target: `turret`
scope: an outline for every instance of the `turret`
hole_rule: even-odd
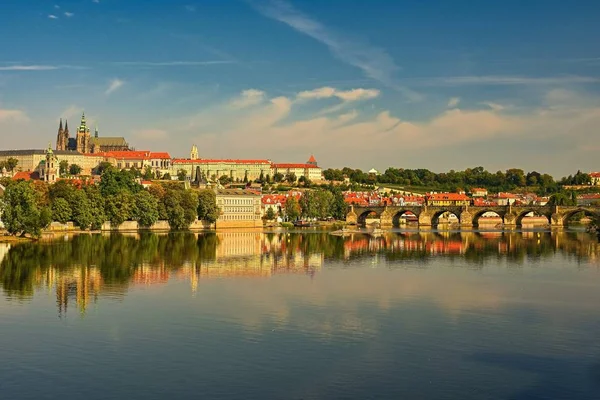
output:
[[[59,124],[59,125],[56,142],[56,150],[64,150],[64,133],[62,121],[61,117]]]

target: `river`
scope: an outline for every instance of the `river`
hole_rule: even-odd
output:
[[[363,233],[341,238],[321,232],[244,232],[86,235],[60,236],[39,243],[0,244],[0,399],[434,399],[600,399],[600,246],[597,239],[578,231],[539,231],[521,232],[389,232],[378,238]]]

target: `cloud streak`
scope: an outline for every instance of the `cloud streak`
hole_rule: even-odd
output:
[[[334,32],[318,21],[294,8],[292,4],[283,0],[270,0],[263,3],[252,2],[255,8],[265,16],[283,23],[299,32],[308,36],[325,45],[335,57],[348,64],[360,69],[366,76],[379,82],[386,86],[399,91],[412,100],[421,100],[423,96],[398,84],[394,78],[394,74],[400,69],[389,54],[383,49],[372,45],[357,38],[349,38]]]
[[[121,88],[125,83],[125,81],[124,81],[117,78],[111,80],[107,89],[105,92],[106,95],[109,95]]]
[[[168,61],[162,62],[140,61],[126,61],[112,62],[111,65],[120,66],[131,66],[154,67],[175,67],[198,66],[220,65],[223,64],[231,64],[235,63],[234,61],[224,60],[209,60],[205,61]]]
[[[506,76],[495,76],[459,76],[443,77],[421,78],[413,80],[413,83],[423,86],[464,86],[469,85],[492,86],[532,85],[564,85],[571,84],[594,83],[600,82],[599,78],[572,75],[566,76],[542,77]]]
[[[380,91],[375,89],[366,89],[360,88],[343,91],[330,87],[323,87],[312,90],[299,92],[296,98],[300,100],[317,99],[323,99],[336,97],[344,101],[348,101],[349,102],[376,98],[380,95]]]

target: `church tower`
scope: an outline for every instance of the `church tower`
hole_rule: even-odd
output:
[[[80,125],[77,131],[76,140],[77,145],[76,146],[76,150],[81,153],[85,154],[90,153],[91,149],[91,138],[90,131],[86,124],[85,114],[83,112],[81,119]]]
[[[44,167],[43,172],[43,180],[49,183],[53,183],[56,181],[58,174],[56,166],[57,162],[56,156],[54,155],[51,146],[49,142],[48,148],[46,152],[46,158]]]
[[[64,142],[64,133],[62,121],[62,117],[60,120],[57,136],[55,150],[59,151],[64,150],[66,149],[66,145]]]
[[[198,153],[198,149],[196,145],[193,145],[191,150],[190,157],[191,160],[197,160],[199,157]]]

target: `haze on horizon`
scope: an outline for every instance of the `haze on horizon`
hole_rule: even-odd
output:
[[[0,149],[42,148],[55,141],[59,118],[68,118],[73,131],[84,109],[90,125],[99,124],[100,135],[125,136],[134,148],[170,152],[173,157],[186,157],[192,144],[197,144],[202,158],[268,158],[276,161],[303,162],[313,153],[322,167],[384,168],[425,168],[438,172],[481,166],[491,171],[519,168],[564,176],[575,172],[600,170],[597,160],[600,147],[600,56],[597,45],[599,2],[535,1],[474,2],[437,0],[421,3],[385,0],[332,2],[304,0],[198,0],[157,2],[102,0],[28,1],[6,0],[0,18],[0,48],[5,49],[0,56]]]

